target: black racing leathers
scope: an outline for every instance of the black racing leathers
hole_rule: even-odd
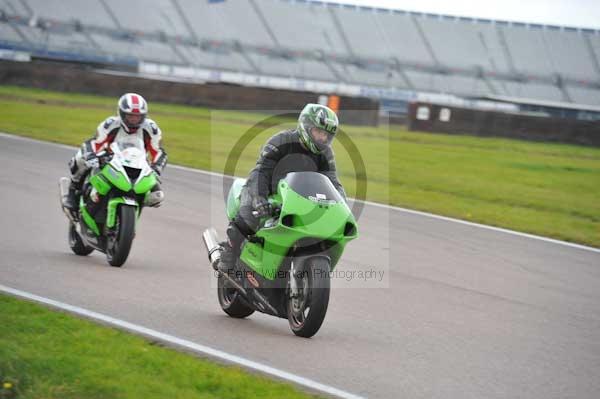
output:
[[[235,219],[228,229],[228,235],[232,246],[236,252],[244,237],[254,234],[260,221],[252,215],[253,208],[252,203],[253,199],[260,197],[267,198],[276,191],[276,187],[280,179],[284,178],[288,172],[312,171],[322,173],[328,177],[345,200],[345,192],[337,177],[334,153],[330,148],[326,151],[319,154],[314,154],[303,145],[296,130],[285,130],[271,137],[263,147],[256,165],[252,170],[242,191],[240,209]]]
[[[306,149],[300,140],[299,135],[295,130],[287,130],[273,135],[263,147],[256,165],[250,173],[247,181],[246,186],[251,197],[261,197],[266,198],[276,191],[276,186],[280,179],[284,178],[288,172],[312,171],[321,173],[327,176],[342,196],[346,198],[344,190],[337,177],[335,160],[333,151],[329,148],[323,153],[315,154]]]

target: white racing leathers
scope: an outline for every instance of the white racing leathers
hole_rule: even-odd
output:
[[[86,161],[95,157],[95,155],[110,148],[110,144],[114,142],[121,143],[135,143],[141,140],[149,157],[149,163],[159,175],[167,164],[167,155],[161,146],[161,140],[162,136],[160,128],[153,120],[146,118],[142,125],[138,128],[136,133],[127,133],[122,127],[120,118],[117,116],[111,116],[98,125],[95,138],[85,141],[69,163],[69,167],[71,172],[71,180],[76,185],[80,185],[90,168]]]

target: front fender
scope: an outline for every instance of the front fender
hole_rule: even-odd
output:
[[[109,228],[113,228],[115,224],[116,218],[116,213],[118,205],[127,206],[131,206],[136,208],[136,214],[139,214],[139,204],[134,200],[129,198],[121,197],[116,197],[109,200],[107,208],[107,217],[106,226]]]

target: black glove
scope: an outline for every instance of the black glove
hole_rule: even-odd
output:
[[[103,151],[99,153],[98,152],[97,157],[99,161],[99,166],[102,167],[112,159],[113,155],[113,154],[107,151]]]
[[[273,212],[273,208],[266,198],[262,197],[258,197],[253,200],[253,206],[256,212],[255,216],[259,218],[270,216],[271,216]]]

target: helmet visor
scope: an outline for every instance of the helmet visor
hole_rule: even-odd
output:
[[[322,151],[331,146],[332,140],[333,142],[334,135],[330,133],[323,129],[314,126],[310,128],[309,133],[313,142],[318,149]]]
[[[121,117],[123,122],[129,129],[133,129],[134,130],[140,127],[143,123],[146,117],[146,115],[141,113],[129,113],[121,112]]]

